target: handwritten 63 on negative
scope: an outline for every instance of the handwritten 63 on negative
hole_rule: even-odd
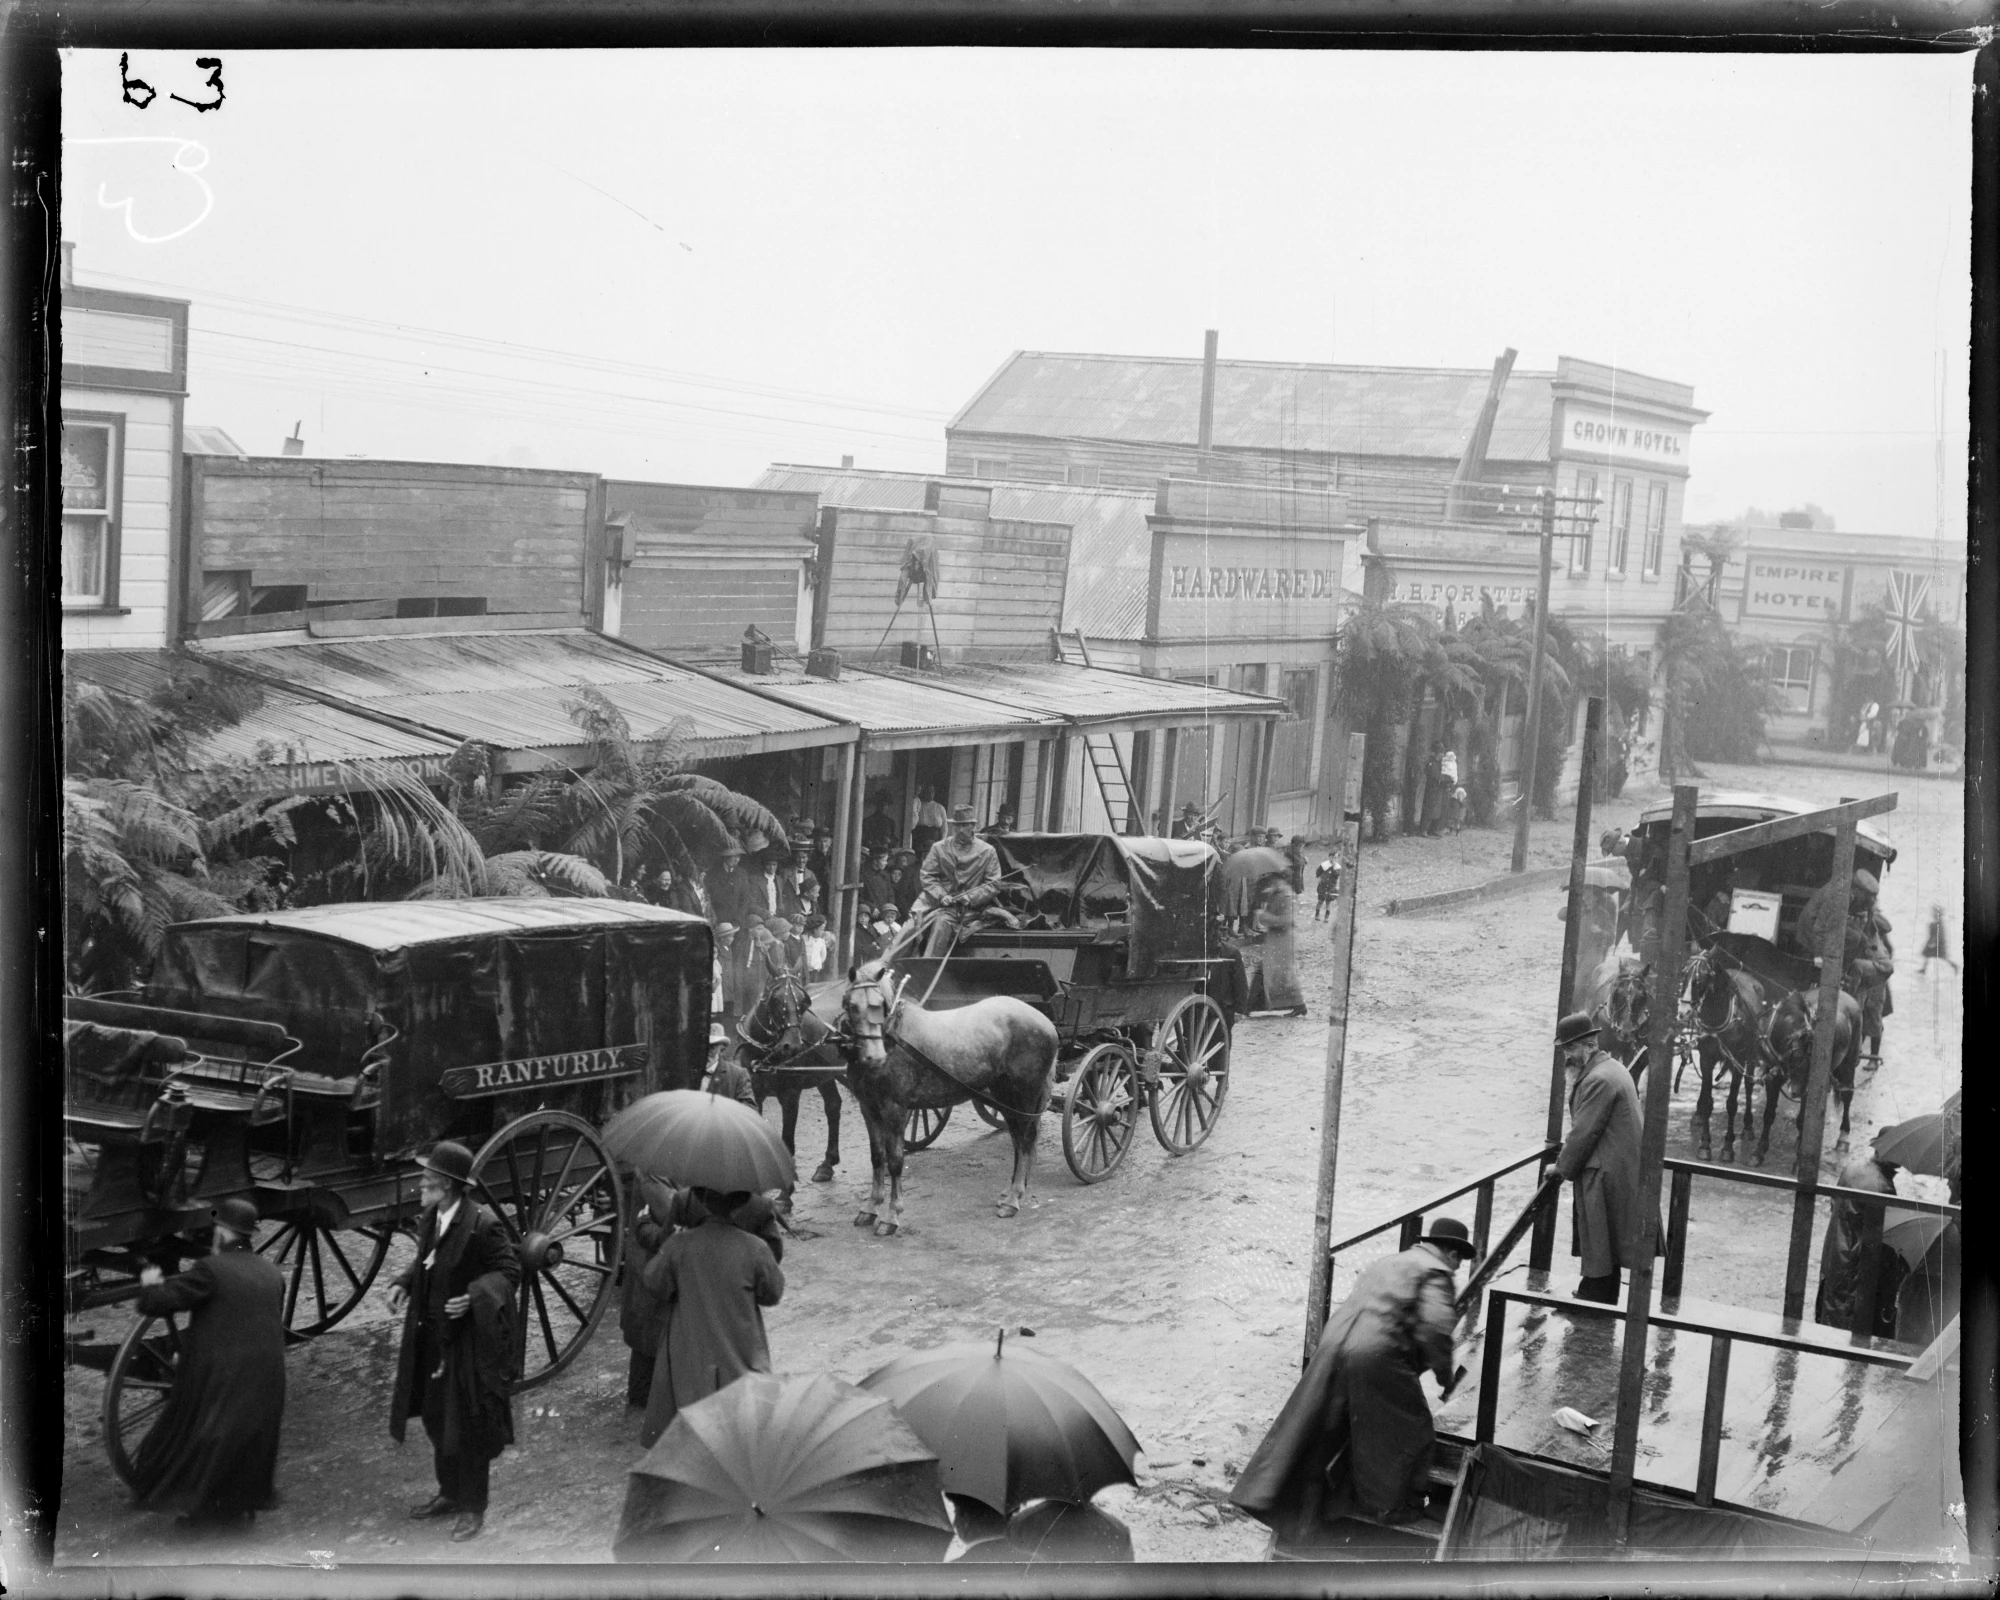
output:
[[[225,98],[221,59],[214,57],[195,58],[194,66],[208,74],[198,87],[212,91],[212,98],[190,99],[176,92],[170,92],[168,98],[201,112],[219,109]],[[123,102],[145,111],[159,98],[159,91],[149,82],[132,74],[128,53],[120,53],[120,71]]]

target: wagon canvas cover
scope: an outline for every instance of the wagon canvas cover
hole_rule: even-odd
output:
[[[1027,920],[1039,916],[1052,926],[1086,929],[1127,928],[1126,972],[1134,980],[1152,976],[1162,960],[1205,957],[1210,920],[1220,904],[1219,861],[1213,850],[1197,841],[1090,834],[1009,834],[992,839],[1007,879],[1026,888],[1026,903],[1009,901]]]
[[[410,1147],[452,1126],[453,1103],[439,1082],[446,1070],[639,1044],[647,1049],[642,1088],[692,1087],[706,1053],[713,937],[702,919],[651,906],[612,901],[483,899],[334,905],[181,924],[170,929],[149,998],[154,1004],[277,1023],[302,1043],[289,1065],[333,1078],[354,1076],[383,1022],[397,1031],[382,1078],[381,1135],[388,1151]]]

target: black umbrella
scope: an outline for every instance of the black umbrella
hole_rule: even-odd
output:
[[[938,1455],[945,1489],[1007,1514],[1040,1497],[1083,1503],[1109,1484],[1133,1481],[1132,1463],[1141,1448],[1127,1426],[1090,1381],[1068,1364],[1017,1343],[1006,1347],[1003,1334],[995,1344],[955,1344],[898,1358],[863,1379],[863,1387],[892,1399],[909,1425]]]
[[[631,1473],[614,1556],[624,1562],[940,1562],[953,1537],[936,1456],[898,1415],[888,1399],[827,1375],[787,1379],[752,1372],[680,1412]]]
[[[1875,1137],[1874,1150],[1878,1159],[1918,1174],[1945,1175],[1959,1159],[1962,1136],[1961,1093],[1956,1093],[1945,1102],[1940,1112],[1920,1115],[1881,1130]]]

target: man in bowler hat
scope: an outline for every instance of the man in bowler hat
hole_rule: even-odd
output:
[[[1556,1160],[1560,1175],[1573,1184],[1573,1253],[1582,1257],[1582,1277],[1574,1294],[1581,1299],[1615,1304],[1622,1289],[1621,1269],[1638,1265],[1640,1258],[1640,1161],[1641,1109],[1632,1073],[1616,1056],[1597,1048],[1598,1027],[1588,1014],[1577,1012],[1561,1018],[1555,1040],[1562,1051],[1569,1083],[1570,1129]],[[1656,1233],[1655,1252],[1659,1250],[1662,1233]]]
[[[1411,1248],[1373,1262],[1361,1272],[1349,1297],[1331,1312],[1304,1374],[1236,1482],[1231,1501],[1269,1526],[1307,1539],[1322,1520],[1359,1517],[1390,1524],[1410,1522],[1424,1514],[1435,1434],[1430,1409],[1418,1380],[1429,1370],[1447,1391],[1454,1379],[1455,1272],[1476,1254],[1468,1229],[1457,1218],[1439,1217]]]
[[[446,1140],[419,1160],[422,1203],[415,1259],[390,1285],[389,1305],[405,1314],[389,1431],[400,1444],[409,1415],[419,1414],[434,1451],[438,1492],[410,1513],[414,1520],[455,1515],[451,1539],[462,1542],[479,1536],[487,1506],[490,1464],[513,1439],[510,1388],[517,1369],[515,1298],[523,1266],[500,1221],[470,1197],[473,1156],[464,1145]]]

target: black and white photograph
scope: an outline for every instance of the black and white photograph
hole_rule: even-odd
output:
[[[1990,1583],[1992,1496],[1961,1469],[1962,1112],[1969,746],[1971,604],[1975,55],[1936,52],[1089,48],[64,48],[47,314],[59,326],[60,454],[42,527],[61,860],[41,916],[59,982],[42,1057],[58,1207],[60,1505],[5,1507],[8,1580],[200,1592],[217,1567],[415,1594],[469,1569],[527,1593],[581,1563],[624,1591],[710,1563],[758,1563],[765,1589],[861,1592],[882,1562],[913,1592],[1017,1592],[1262,1563],[1269,1582],[1459,1589],[1531,1563],[1671,1593],[1677,1569],[1769,1588]]]

